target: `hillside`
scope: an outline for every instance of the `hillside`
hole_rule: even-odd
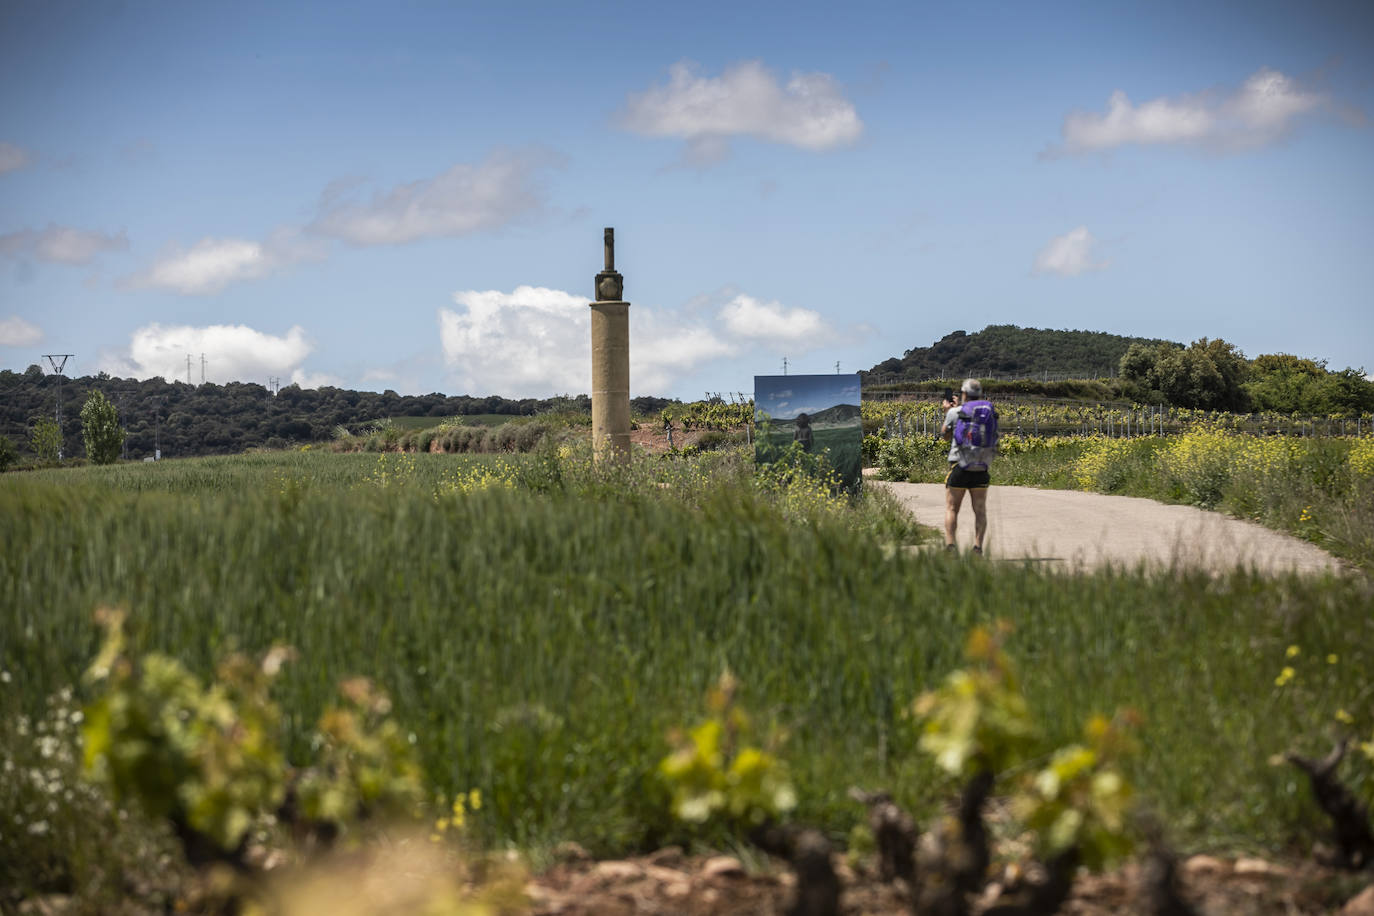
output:
[[[1122,357],[1133,342],[1157,344],[1163,341],[1091,331],[1023,328],[1013,325],[993,325],[971,334],[958,329],[928,347],[906,350],[902,357],[893,357],[878,364],[866,373],[865,384],[878,384],[904,381],[920,381],[933,378],[974,376],[982,378],[1044,376],[1056,377],[1099,378],[1114,375]]]
[[[813,425],[839,425],[852,424],[858,422],[861,416],[861,409],[858,405],[844,404],[838,404],[815,413],[810,418]]]

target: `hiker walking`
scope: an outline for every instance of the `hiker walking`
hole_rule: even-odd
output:
[[[960,393],[941,401],[947,412],[941,428],[941,438],[952,442],[948,453],[949,469],[946,479],[945,539],[947,551],[955,552],[958,515],[966,492],[972,504],[975,520],[974,555],[981,555],[987,525],[986,504],[990,480],[988,466],[996,452],[997,434],[997,414],[991,403],[983,399],[981,382],[970,377],[963,382]]]

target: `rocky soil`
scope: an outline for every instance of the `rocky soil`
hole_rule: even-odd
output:
[[[788,915],[793,902],[795,879],[783,864],[763,870],[748,870],[738,859],[727,856],[688,856],[674,846],[641,858],[595,862],[574,847],[565,851],[564,861],[535,880],[528,889],[539,916],[630,916],[634,914],[679,914],[697,916],[733,914]],[[1292,916],[1335,913],[1344,916],[1374,916],[1374,875],[1342,872],[1307,863],[1277,863],[1254,858],[1220,858],[1196,854],[1179,864],[1179,891],[1200,916]],[[1105,875],[1079,875],[1071,899],[1059,912],[1073,916],[1097,916],[1146,912],[1140,900],[1141,870],[1134,864]],[[866,863],[851,865],[836,860],[842,888],[839,913],[852,916],[910,916],[909,890],[899,881],[885,884]],[[1015,888],[1019,875],[1010,867],[998,880],[991,881],[972,911],[982,913]]]

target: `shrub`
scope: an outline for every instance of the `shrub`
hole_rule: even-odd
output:
[[[698,450],[707,451],[730,447],[734,444],[733,438],[729,433],[719,430],[708,430],[700,435],[695,444]]]
[[[42,417],[35,421],[32,428],[30,444],[37,457],[40,466],[49,466],[54,465],[58,462],[61,449],[61,432],[55,420],[47,417]]]
[[[125,436],[124,430],[120,427],[116,408],[99,389],[91,391],[80,413],[83,437],[88,458],[95,464],[101,465],[114,463],[118,458]]]
[[[1109,493],[1120,489],[1125,482],[1128,471],[1128,460],[1138,451],[1132,440],[1092,437],[1084,451],[1075,461],[1073,470],[1074,482],[1083,490],[1093,490]]]
[[[1348,462],[1353,472],[1361,478],[1374,478],[1374,438],[1362,438],[1356,440],[1352,443],[1348,457]]]
[[[880,479],[905,481],[918,477],[926,472],[937,470],[943,458],[947,455],[949,446],[941,440],[923,437],[887,438],[878,445],[876,460]]]
[[[1168,443],[1162,453],[1162,464],[1172,483],[1191,503],[1203,508],[1211,508],[1219,503],[1230,480],[1232,463],[1237,443],[1236,437],[1214,428],[1199,427]]]

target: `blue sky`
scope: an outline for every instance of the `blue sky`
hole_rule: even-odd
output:
[[[756,400],[756,411],[776,419],[794,419],[801,413],[814,414],[839,404],[859,405],[860,401],[860,380],[857,374],[846,374],[836,375],[813,374],[803,375],[775,375],[755,377],[751,391]]]
[[[1374,9],[1369,3],[347,3],[124,3],[8,0],[0,5],[0,367],[21,370],[47,353],[75,353],[68,373],[155,376],[204,378],[475,395],[546,396],[590,390],[587,302],[602,261],[601,228],[613,225],[631,313],[632,393],[698,398],[708,391],[748,391],[756,374],[854,372],[958,330],[1002,323],[1170,338],[1225,337],[1249,355],[1283,351],[1374,371]]]

